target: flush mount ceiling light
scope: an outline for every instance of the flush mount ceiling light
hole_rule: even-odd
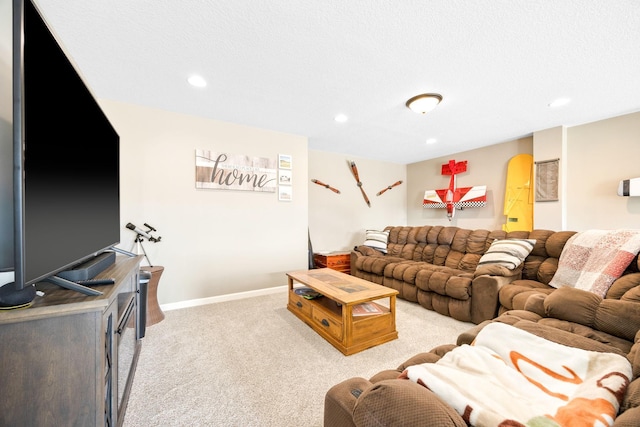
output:
[[[415,96],[411,98],[406,102],[406,106],[413,111],[420,114],[425,114],[429,112],[435,108],[443,99],[440,94],[430,93]]]

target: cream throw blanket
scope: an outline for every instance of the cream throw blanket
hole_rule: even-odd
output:
[[[428,388],[450,405],[472,426],[529,426],[533,427],[560,426],[603,426],[612,425],[632,374],[631,365],[627,359],[617,354],[591,352],[558,344],[505,324],[494,322],[483,328],[472,345],[462,345],[449,352],[436,363],[429,363],[408,367],[402,375]]]

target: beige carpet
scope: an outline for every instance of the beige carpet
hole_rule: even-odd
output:
[[[166,316],[162,322],[147,328],[123,426],[197,426],[322,427],[324,396],[329,388],[345,379],[356,376],[369,377],[383,369],[395,368],[414,354],[429,350],[437,345],[455,342],[457,335],[475,325],[458,321],[425,309],[417,304],[398,300],[397,317],[398,339],[350,356],[342,354],[286,309],[287,294],[283,291],[275,294],[164,312]]]

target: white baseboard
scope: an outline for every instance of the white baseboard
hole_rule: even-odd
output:
[[[288,289],[288,285],[281,286],[237,293],[199,299],[183,301],[175,303],[163,304],[160,306],[163,311],[168,311],[178,309],[198,306],[215,303],[241,299],[246,298],[265,295],[282,292],[284,293]]]

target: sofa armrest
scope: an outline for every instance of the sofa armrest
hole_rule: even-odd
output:
[[[398,374],[405,370],[407,367],[420,364],[429,363],[435,363],[447,353],[455,348],[457,346],[454,344],[444,344],[435,347],[428,352],[419,353],[402,363],[397,369]],[[372,377],[372,382],[376,382]]]
[[[475,326],[460,334],[457,339],[456,344],[459,346],[466,344],[470,345],[475,339],[477,335],[487,324],[491,323],[491,320],[486,320],[481,323]]]
[[[362,392],[374,385],[369,381],[360,377],[356,377],[344,381],[331,387],[325,396],[324,409],[324,427],[355,427],[353,420],[353,410],[358,399]]]
[[[520,274],[511,276],[480,275],[474,278],[472,284],[471,297],[472,301],[471,320],[474,324],[479,324],[486,320],[496,318],[499,304],[499,290],[505,285],[519,278]]]
[[[474,277],[485,276],[498,276],[511,278],[511,281],[518,279],[522,277],[523,264],[512,270],[507,268],[503,266],[492,264],[486,265],[481,265],[477,267],[474,273]]]
[[[362,245],[354,247],[350,254],[350,263],[352,275],[356,271],[359,260],[363,259],[363,257],[367,257],[384,258],[385,256],[384,254],[370,247]]]
[[[371,247],[363,245],[359,245],[359,246],[354,247],[353,253],[354,252],[358,253],[355,255],[373,256],[385,257],[385,254]]]
[[[426,427],[468,427],[461,416],[450,406],[441,401],[438,397],[426,388],[407,379],[398,379],[399,372],[395,372],[395,378],[380,381],[375,384],[361,377],[355,377],[344,381],[332,387],[325,395],[323,426],[328,427],[390,426],[411,425],[418,425]]]
[[[417,425],[425,427],[468,427],[461,416],[450,406],[441,401],[436,395],[426,388],[408,379],[394,379],[379,382],[363,392],[357,401],[353,413],[354,426],[409,426]]]
[[[410,366],[422,364],[427,363],[434,363],[438,361],[442,356],[437,354],[434,352],[425,352],[417,354],[406,361],[399,366],[396,371],[397,374],[396,377],[405,369]]]
[[[407,379],[399,379],[403,371],[409,366],[426,363],[435,363],[445,354],[457,346],[453,344],[439,345],[428,352],[419,353],[407,360],[396,369],[383,370],[373,376],[369,380],[359,377],[350,378],[332,387],[325,395],[324,420],[324,427],[350,427],[376,425],[417,425],[430,427],[443,426],[467,426],[455,410],[441,401],[427,389]],[[432,410],[435,418],[431,420]],[[455,422],[449,422],[452,418]]]

